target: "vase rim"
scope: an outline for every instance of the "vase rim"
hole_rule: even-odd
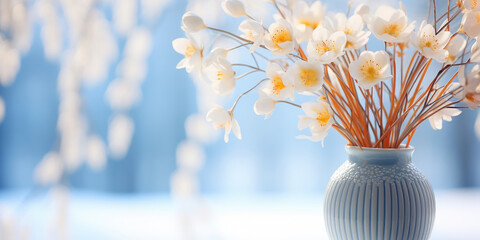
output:
[[[405,147],[405,144],[401,144],[399,148],[377,148],[363,147],[347,145],[345,147],[346,150],[352,150],[369,151],[388,152],[395,152],[404,151],[409,152],[407,151],[412,151],[415,149],[414,146],[410,145],[407,147]]]

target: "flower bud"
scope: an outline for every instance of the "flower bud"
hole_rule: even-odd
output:
[[[187,12],[183,15],[182,19],[182,23],[183,23],[182,29],[187,32],[192,33],[198,32],[202,30],[207,28],[203,21],[200,17],[196,15],[191,12]]]
[[[243,3],[237,0],[227,0],[223,2],[222,3],[222,7],[225,12],[226,13],[231,16],[234,17],[240,17],[245,16],[247,15],[244,8]]]

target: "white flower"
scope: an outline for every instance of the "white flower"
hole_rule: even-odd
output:
[[[309,94],[309,92],[313,92],[321,89],[324,83],[324,72],[323,65],[319,63],[315,62],[306,62],[302,60],[298,60],[300,61],[295,62],[293,66],[289,69],[287,71],[288,78],[293,82],[296,91],[302,94]]]
[[[448,42],[450,38],[450,31],[442,31],[437,34],[436,35],[434,27],[430,24],[427,24],[426,21],[423,21],[417,33],[412,33],[411,38],[411,42],[420,53],[424,56],[428,58],[432,58],[440,62],[446,62],[448,55],[448,50],[444,49]]]
[[[368,23],[368,27],[373,34],[380,40],[387,42],[396,43],[403,42],[407,42],[410,34],[414,28],[414,23],[408,24],[408,19],[405,12],[399,9],[394,9],[388,6],[380,6],[376,11],[374,15]]]
[[[250,52],[253,52],[262,44],[265,33],[263,26],[259,23],[255,21],[250,19],[245,19],[239,26],[239,30],[244,34],[240,37],[242,37],[253,42],[251,49],[250,47]]]
[[[431,126],[434,130],[441,130],[442,128],[442,120],[449,122],[452,121],[452,117],[457,116],[461,114],[461,111],[457,109],[451,108],[444,108],[433,115],[429,118],[429,122]]]
[[[326,8],[320,1],[316,1],[309,7],[305,1],[299,1],[294,4],[292,19],[293,17],[293,26],[296,39],[299,43],[307,40],[311,38],[312,33],[322,22],[325,14]]]
[[[309,41],[307,47],[307,52],[309,60],[313,61],[317,61],[323,63],[329,63],[333,61],[338,57],[344,54],[344,49],[347,39],[345,33],[341,31],[339,31],[332,33],[324,27],[319,27],[314,30],[312,36],[312,40]]]
[[[445,108],[432,115],[429,119],[429,120],[431,127],[435,130],[441,130],[442,128],[442,124],[443,120],[448,122],[452,121],[452,117],[454,116],[458,116],[462,112],[458,109],[452,108]],[[433,99],[437,99],[439,98],[439,94],[442,92],[442,88],[438,88],[436,93],[433,97]],[[446,90],[447,92],[453,90],[452,85]],[[447,101],[442,105],[445,106],[451,103]]]
[[[448,44],[447,43],[446,50],[448,51],[448,55],[446,59],[447,59],[447,63],[452,64],[456,61],[459,56],[463,51],[466,45],[466,41],[464,37],[460,35],[456,35],[456,36],[452,38]]]
[[[224,12],[233,17],[240,17],[245,16],[247,15],[245,11],[245,9],[243,3],[237,0],[226,0],[221,3],[222,8],[224,11]]]
[[[132,120],[128,116],[124,115],[116,115],[111,121],[109,125],[108,134],[108,145],[111,155],[115,158],[122,158],[125,156],[129,149],[134,130],[134,124]]]
[[[468,37],[474,38],[480,36],[480,10],[476,10],[478,11],[472,11],[465,13],[462,19],[463,30]]]
[[[344,32],[347,38],[347,41],[345,45],[345,49],[358,49],[362,47],[368,43],[369,37],[371,33],[368,31],[363,31],[364,27],[363,19],[359,15],[355,14],[347,19],[344,13],[339,13],[334,15],[333,19],[329,18],[326,18],[324,26],[332,32],[340,31]]]
[[[234,134],[240,141],[242,137],[241,134],[240,127],[239,127],[238,123],[234,117],[232,112],[224,109],[220,107],[215,107],[208,112],[206,117],[207,121],[212,122],[216,128],[222,128],[225,130],[224,141],[227,142],[229,141],[229,135],[232,130]]]
[[[475,39],[475,43],[472,45],[471,50],[471,56],[470,61],[473,62],[480,62],[480,42],[479,44],[480,37],[476,37]]]
[[[370,8],[366,5],[364,3],[360,3],[356,8],[354,12],[354,15],[360,15],[364,23],[368,23],[370,11]]]
[[[480,65],[475,65],[467,76],[465,76],[465,66],[463,65],[459,67],[459,72],[458,77],[460,86],[464,88],[454,97],[456,97],[463,100],[471,109],[475,109],[480,107]]]
[[[264,43],[267,48],[272,51],[273,56],[279,56],[288,54],[292,52],[295,47],[295,43],[293,37],[293,33],[290,25],[287,21],[282,18],[277,17],[276,21],[270,25],[268,29],[268,33],[265,34],[264,39]]]
[[[389,73],[390,58],[389,54],[384,51],[370,52],[372,51],[365,51],[361,53],[359,58],[350,64],[349,69],[350,73],[352,77],[358,80],[358,84],[361,88],[365,89],[369,89],[381,81],[388,79],[392,77]]]
[[[479,5],[478,0],[465,0],[463,1],[464,7],[468,10],[479,10],[480,8],[480,3]]]
[[[269,62],[266,70],[266,74],[269,79],[262,87],[262,91],[269,96],[274,99],[286,99],[287,97],[293,100],[294,98],[294,87],[291,82],[287,80],[287,75],[285,71],[280,67],[280,65],[274,62]]]
[[[312,141],[322,141],[323,146],[323,139],[327,136],[329,128],[334,124],[333,112],[328,103],[324,99],[319,99],[319,102],[307,102],[302,104],[302,109],[306,115],[299,118],[298,127],[300,131],[308,127],[313,135],[311,136],[306,136],[302,135],[297,138],[308,139]]]
[[[94,170],[98,170],[102,169],[105,165],[107,160],[106,148],[105,144],[100,137],[101,136],[95,135],[91,135],[93,136],[89,136],[86,142],[86,161],[89,166]]]
[[[255,102],[254,107],[254,112],[258,115],[265,115],[265,119],[266,119],[272,115],[270,114],[273,114],[275,107],[278,102],[273,99],[266,94],[262,91],[259,91],[259,97],[257,101]]]
[[[225,95],[230,93],[234,90],[236,82],[235,77],[235,73],[232,68],[232,65],[223,57],[219,56],[216,61],[209,65],[206,69],[206,75],[212,86],[213,90],[217,93],[221,95]]]
[[[196,68],[201,66],[202,62],[203,51],[203,47],[196,42],[189,34],[186,34],[187,38],[179,38],[172,41],[172,45],[175,51],[185,56],[185,58],[178,63],[176,67],[177,69],[186,68],[186,72],[190,72]]]
[[[182,28],[185,32],[189,33],[193,33],[198,32],[202,30],[208,28],[200,17],[191,12],[186,12],[182,17]]]
[[[37,166],[36,165],[34,176],[36,182],[42,185],[47,185],[58,182],[62,176],[63,170],[62,160],[59,154],[55,152],[48,152],[43,158]]]
[[[205,59],[204,64],[203,64],[205,68],[216,62],[217,62],[219,57],[227,58],[228,52],[228,50],[223,48],[214,48],[210,53]]]
[[[451,39],[446,48],[448,52],[447,61],[447,63],[451,64],[455,63],[455,62],[460,54],[462,53],[467,43],[467,42],[464,37],[460,35],[457,35]]]

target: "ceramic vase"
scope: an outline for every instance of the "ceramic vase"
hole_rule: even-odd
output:
[[[328,234],[331,240],[355,240],[359,239],[368,240],[422,240],[429,239],[433,226],[435,214],[435,200],[432,188],[425,176],[413,165],[412,160],[413,148],[386,149],[347,147],[348,160],[333,174],[327,188],[324,205],[324,216]]]

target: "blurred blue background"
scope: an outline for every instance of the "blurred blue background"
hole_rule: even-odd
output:
[[[170,177],[176,167],[175,154],[177,144],[185,138],[184,122],[187,116],[197,111],[194,85],[186,71],[175,69],[176,64],[183,57],[172,50],[171,40],[185,36],[180,27],[181,17],[186,7],[187,1],[172,1],[163,12],[154,29],[153,49],[148,62],[148,74],[142,86],[142,101],[131,109],[130,113],[135,123],[135,131],[129,151],[125,158],[117,160],[109,159],[106,168],[97,172],[83,166],[68,178],[73,189],[88,189],[101,191],[130,193],[147,192],[158,192],[167,193],[170,189]],[[297,116],[301,114],[298,110],[280,104],[270,119],[266,120],[254,114],[252,107],[257,97],[257,93],[247,96],[239,105],[236,115],[242,129],[243,140],[232,139],[227,145],[220,139],[206,147],[206,163],[200,174],[201,190],[206,193],[222,193],[251,194],[277,192],[292,194],[320,193],[324,190],[332,173],[347,158],[344,150],[345,140],[331,130],[323,148],[320,144],[294,138],[301,133],[297,129]],[[31,188],[34,184],[32,176],[36,164],[56,145],[58,108],[57,78],[60,67],[57,62],[51,62],[45,59],[39,36],[39,27],[35,26],[31,50],[21,58],[21,67],[14,83],[7,88],[1,87],[0,92],[6,103],[6,116],[0,127],[0,190],[19,188]],[[480,141],[472,130],[477,112],[466,110],[451,123],[444,123],[444,130],[434,132],[426,122],[417,131],[412,143],[415,147],[414,162],[428,178],[435,188],[480,187]],[[109,81],[113,80],[115,76],[113,67],[106,82],[94,87],[84,87],[83,93],[88,119],[95,124],[96,131],[106,140],[108,123],[112,114],[103,96]],[[414,11],[425,11],[426,2],[420,7],[416,1],[407,1],[407,9]],[[347,4],[335,5],[333,1],[327,1],[329,11],[342,11]],[[118,38],[120,49],[126,40]],[[424,12],[408,12],[416,17]],[[234,30],[235,26],[226,24],[227,28]],[[111,20],[111,13],[106,10],[107,17]],[[232,104],[233,98],[226,103]]]

